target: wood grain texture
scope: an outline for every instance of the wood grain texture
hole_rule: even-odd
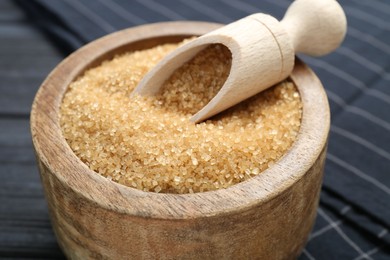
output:
[[[187,36],[203,34],[219,26],[215,24],[195,22],[170,22],[137,27],[112,34],[85,46],[62,62],[48,77],[41,87],[34,101],[31,117],[31,129],[42,180],[56,234],[60,244],[67,256],[72,259],[88,259],[102,258],[125,259],[294,259],[301,252],[314,221],[322,179],[324,161],[330,121],[328,102],[321,84],[312,71],[298,60],[291,78],[297,85],[303,101],[303,115],[301,128],[297,139],[293,146],[274,166],[248,181],[217,191],[183,195],[150,193],[119,185],[89,170],[73,153],[62,136],[59,124],[59,106],[65,91],[70,82],[89,68],[94,66],[118,53],[151,47],[165,42],[176,42]]]

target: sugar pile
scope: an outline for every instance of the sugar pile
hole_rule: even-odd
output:
[[[172,75],[164,85],[164,89],[159,96],[130,98],[131,93],[146,72],[150,69],[165,55],[179,44],[165,44],[150,49],[124,54],[87,71],[70,85],[61,105],[61,125],[64,136],[74,153],[92,170],[116,182],[145,191],[172,193],[188,193],[208,191],[225,188],[253,177],[274,164],[291,146],[298,134],[302,112],[302,105],[298,91],[292,82],[286,81],[265,91],[209,120],[199,124],[190,123],[189,118],[209,101],[217,92],[229,74],[231,63],[231,54],[224,46],[216,45],[207,48]]]

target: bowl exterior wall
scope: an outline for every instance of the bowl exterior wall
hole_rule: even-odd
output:
[[[113,209],[109,210],[80,195],[65,183],[61,182],[40,160],[38,155],[40,173],[49,207],[52,223],[61,247],[69,259],[249,259],[295,259],[301,252],[315,220],[322,180],[326,149],[324,149],[312,167],[294,186],[265,203],[255,204],[245,210],[220,216],[178,220],[159,219],[121,214]]]

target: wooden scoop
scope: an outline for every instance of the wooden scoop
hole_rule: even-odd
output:
[[[337,48],[343,40],[346,33],[346,17],[340,5],[334,0],[296,0],[289,7],[283,19],[279,22],[272,16],[260,13],[251,15],[206,34],[178,48],[168,55],[151,70],[147,73],[134,92],[143,95],[156,95],[160,90],[163,84],[173,72],[210,44],[223,44],[232,52],[232,62],[230,74],[222,87],[215,97],[202,109],[192,116],[191,121],[196,123],[204,120],[258,93],[287,78],[292,71],[296,52],[317,56],[328,54]]]

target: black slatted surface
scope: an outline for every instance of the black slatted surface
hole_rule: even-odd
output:
[[[390,223],[390,83],[390,2],[386,0],[340,0],[348,17],[348,34],[343,46],[331,55],[318,59],[302,57],[316,71],[326,88],[331,105],[332,124],[324,183],[317,221],[301,259],[390,259],[390,237],[389,233]],[[0,158],[7,166],[1,169],[1,178],[8,180],[29,174],[36,177],[25,177],[24,182],[4,182],[0,200],[12,199],[0,205],[6,231],[14,223],[15,233],[11,236],[0,236],[0,255],[5,252],[10,255],[23,256],[29,250],[36,255],[36,248],[46,248],[37,252],[48,255],[58,253],[52,234],[42,235],[42,239],[26,247],[5,249],[9,243],[27,243],[34,233],[30,229],[29,222],[34,227],[34,219],[40,217],[48,225],[47,215],[36,171],[34,167],[26,120],[32,97],[39,83],[47,72],[58,60],[58,55],[34,28],[22,22],[24,18],[23,14],[3,0],[5,8],[0,8],[0,19],[6,19],[13,28],[0,29],[0,37],[4,37],[1,29],[9,35],[6,41],[0,40],[0,54],[10,58],[0,59],[0,69],[14,67],[13,73],[1,71],[0,94],[0,111],[6,131],[1,124]],[[162,1],[152,0],[95,0],[37,0],[18,2],[40,27],[50,35],[56,45],[67,51],[75,49],[85,43],[111,32],[134,25],[169,20],[202,20],[226,23],[255,12],[267,12],[281,19],[290,1],[284,0],[214,0],[166,0]],[[13,219],[24,210],[30,212],[32,217],[25,216],[20,224]],[[29,37],[31,42],[37,42],[26,47],[23,37]],[[11,121],[19,123],[13,131]],[[19,55],[17,59],[13,59],[12,53]]]
[[[26,19],[26,15],[10,1],[0,0],[0,7],[0,257],[39,258],[61,258],[62,254],[59,249],[52,231],[32,148],[29,126],[29,114],[33,98],[41,82],[55,65],[61,60],[62,56],[34,26]]]

